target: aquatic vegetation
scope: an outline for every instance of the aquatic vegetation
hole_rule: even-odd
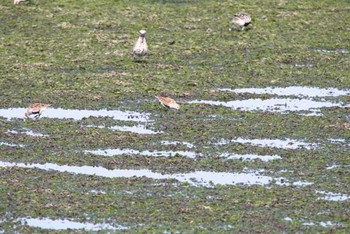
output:
[[[320,0],[286,1],[198,1],[175,0],[131,1],[49,1],[34,0],[15,5],[10,1],[1,1],[0,6],[0,150],[0,182],[0,233],[35,233],[56,231],[64,233],[74,231],[80,232],[187,233],[250,233],[347,232],[350,226],[348,211],[349,193],[349,105],[350,101],[349,30],[350,15],[347,1]],[[147,31],[147,58],[139,62],[131,56],[137,33],[141,28]],[[248,30],[230,31],[230,21],[236,12],[247,12],[253,20]],[[51,103],[38,120],[26,119],[24,114],[29,103]],[[159,94],[174,98],[182,106],[179,111],[165,110],[154,97]]]

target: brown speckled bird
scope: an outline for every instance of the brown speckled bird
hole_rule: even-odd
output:
[[[132,55],[135,59],[135,56],[139,56],[143,57],[147,55],[148,53],[148,48],[145,36],[146,32],[145,30],[141,30],[139,31],[140,35],[133,48]]]
[[[25,113],[25,115],[28,119],[30,115],[35,115],[34,119],[38,119],[44,110],[48,108],[51,104],[37,103],[36,103],[29,105]]]
[[[247,14],[243,12],[238,12],[240,13],[236,13],[233,18],[231,22],[233,25],[241,27],[241,31],[242,30],[246,29],[244,28],[251,24],[251,17]]]
[[[174,100],[172,98],[159,96],[155,96],[163,106],[170,108],[172,108],[178,110],[180,109],[180,105]]]

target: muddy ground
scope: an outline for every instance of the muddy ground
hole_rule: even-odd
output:
[[[14,6],[11,0],[0,2],[0,233],[75,233],[88,232],[111,233],[125,232],[134,233],[282,233],[348,233],[350,229],[350,175],[349,170],[350,118],[349,114],[350,90],[350,6],[347,0],[295,1],[116,1],[112,0],[56,1],[34,0]],[[150,52],[146,58],[134,60],[130,55],[140,29],[145,29]],[[253,18],[252,25],[244,30],[229,29],[232,15],[240,11],[248,12]],[[32,102],[52,103],[39,119],[24,119],[25,108]],[[181,110],[166,109],[157,102],[155,95],[169,96],[180,102]]]

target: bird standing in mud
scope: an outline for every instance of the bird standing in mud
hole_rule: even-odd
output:
[[[139,31],[140,35],[133,48],[132,55],[135,59],[135,56],[139,56],[143,57],[147,55],[148,51],[148,48],[145,36],[146,32],[145,30],[141,30]]]
[[[33,118],[38,119],[44,110],[48,108],[51,104],[37,103],[35,103],[30,105],[29,106],[26,111],[25,114],[25,115],[28,119],[30,115],[34,114],[36,116]]]
[[[251,24],[251,19],[250,15],[247,14],[243,12],[240,12],[235,14],[231,22],[233,25],[241,27],[241,30],[243,30],[248,26]]]
[[[168,108],[172,108],[178,110],[180,109],[180,105],[174,100],[168,97],[156,96],[155,96],[159,101],[162,105]]]

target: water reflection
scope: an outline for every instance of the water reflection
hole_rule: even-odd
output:
[[[253,139],[239,138],[238,138],[230,140],[222,139],[214,145],[223,145],[233,143],[237,143],[248,144],[256,146],[265,147],[270,147],[286,149],[296,149],[300,148],[307,149],[315,149],[319,146],[318,145],[314,143],[307,143],[300,141],[289,139],[288,138],[284,140],[278,139]]]
[[[48,137],[49,135],[38,133],[31,131],[33,130],[27,129],[22,130],[24,131],[19,132],[15,130],[8,130],[7,133],[18,134],[24,134],[29,136],[38,137]]]
[[[249,173],[235,173],[217,172],[197,171],[192,173],[180,174],[174,174],[174,178],[182,182],[186,182],[193,186],[200,185],[209,187],[213,185],[240,185],[238,184],[245,185],[267,185],[273,180],[272,177],[267,176],[259,175],[253,172]]]
[[[205,171],[198,171],[187,173],[168,174],[162,173],[158,173],[145,169],[132,170],[126,169],[119,169],[109,170],[103,167],[81,166],[75,166],[61,165],[49,163],[43,164],[27,164],[21,163],[1,162],[0,160],[0,167],[9,167],[32,168],[48,171],[52,170],[60,172],[66,172],[75,174],[92,175],[111,178],[120,178],[143,177],[154,179],[174,179],[181,182],[186,182],[193,186],[202,186],[211,187],[215,185],[266,185],[274,181],[286,181],[282,178],[274,178],[262,175],[258,172],[251,171],[244,173],[213,172]],[[290,183],[275,183],[278,185],[297,185],[297,182]],[[300,182],[300,186],[305,186],[304,182]],[[310,183],[306,185],[312,184]]]
[[[305,223],[305,220],[302,224],[302,225],[307,226],[313,226],[318,225],[323,227],[326,228],[334,226],[344,226],[340,223],[334,223],[330,221],[323,221],[319,222],[307,221]],[[293,219],[289,217],[285,217],[284,219],[283,217],[283,220],[291,222],[294,221],[294,222],[298,220],[294,219]]]
[[[345,54],[350,52],[348,50],[344,48],[339,48],[341,49],[318,49],[314,50],[317,52],[326,53],[336,53]]]
[[[242,154],[222,153],[224,154],[220,154],[220,157],[223,157],[228,160],[234,159],[239,160],[245,161],[249,160],[253,160],[257,159],[261,160],[265,162],[278,159],[280,159],[282,158],[278,155],[260,155],[250,154],[246,154],[240,155]]]
[[[222,88],[217,90],[222,91],[237,93],[243,93],[262,94],[266,94],[283,96],[287,96],[310,97],[332,97],[345,96],[350,95],[350,90],[342,90],[335,88],[319,88],[315,87],[295,86],[292,86],[288,87],[277,87],[255,88],[248,88],[236,89],[232,89]]]
[[[55,220],[48,218],[21,218],[17,220],[23,224],[21,225],[27,225],[33,227],[45,229],[57,230],[78,229],[82,229],[90,231],[95,231],[108,229],[115,230],[124,230],[129,228],[121,225],[115,226],[103,223],[99,224],[95,224],[86,222],[79,222],[71,221],[67,219],[59,219]]]
[[[41,118],[48,118],[69,119],[80,120],[84,118],[93,117],[110,117],[116,120],[126,121],[145,122],[149,121],[149,114],[130,111],[109,110],[105,109],[97,110],[85,110],[71,109],[53,108],[49,108],[42,113]],[[24,114],[26,110],[25,108],[7,108],[5,109],[0,109],[0,116],[7,119],[16,118],[24,118]]]
[[[324,195],[318,199],[320,200],[321,198],[321,200],[334,201],[345,201],[350,199],[350,195],[345,194],[341,194],[329,192],[321,191],[316,191],[316,193]]]
[[[172,141],[171,141],[164,140],[160,142],[160,144],[165,145],[183,145],[187,147],[188,148],[194,148],[194,145],[188,142]]]
[[[16,147],[21,147],[22,148],[26,146],[22,144],[15,144],[4,142],[0,142],[0,146],[5,145],[3,146]]]
[[[222,106],[238,110],[249,111],[260,111],[281,113],[298,112],[303,112],[299,114],[308,115],[313,115],[315,116],[320,115],[321,108],[337,107],[341,107],[342,105],[338,103],[329,102],[325,101],[316,101],[305,99],[299,99],[277,98],[273,98],[271,99],[255,99],[239,100],[224,102],[220,101],[202,100],[195,100],[187,102],[193,104],[205,104],[218,106]]]
[[[342,224],[338,223],[334,223],[330,221],[321,222],[317,222],[310,221],[306,222],[303,222],[302,225],[307,226],[313,226],[317,225],[321,226],[325,228],[336,226],[343,226]]]
[[[140,134],[157,134],[164,133],[159,131],[154,131],[147,128],[145,125],[139,124],[140,125],[132,126],[115,126],[109,127],[101,126],[89,125],[86,127],[92,127],[101,128],[106,128],[111,130],[122,131],[135,133]]]
[[[143,156],[164,157],[169,157],[177,155],[181,155],[190,158],[195,158],[197,154],[195,152],[185,151],[150,151],[146,150],[142,151],[130,149],[100,149],[96,150],[85,150],[84,152],[93,154],[97,155],[106,156],[128,155],[139,155]]]

